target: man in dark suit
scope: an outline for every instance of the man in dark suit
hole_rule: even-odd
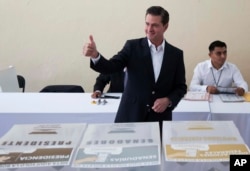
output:
[[[91,96],[92,98],[96,98],[100,97],[104,90],[105,86],[109,84],[109,88],[108,88],[107,92],[123,92],[124,88],[124,71],[120,71],[112,74],[99,74],[94,85],[94,90]]]
[[[159,6],[153,6],[147,9],[145,19],[145,28],[146,38],[142,38],[130,40],[127,41],[122,50],[110,59],[106,59],[98,52],[92,35],[90,35],[89,42],[83,48],[83,54],[87,57],[91,57],[90,65],[92,69],[105,74],[115,73],[125,67],[127,68],[127,81],[116,117],[114,122],[147,122],[158,121],[160,124],[160,131],[164,120],[172,120],[172,111],[179,102],[186,92],[187,88],[185,76],[185,68],[183,56],[183,51],[169,44],[164,38],[164,34],[168,27],[169,15],[165,9]]]

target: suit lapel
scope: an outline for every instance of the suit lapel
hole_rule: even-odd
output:
[[[158,79],[156,83],[160,82],[166,75],[164,72],[166,71],[167,63],[168,58],[167,60],[167,54],[169,54],[169,47],[167,42],[165,40],[165,47],[163,56],[163,60],[162,63],[161,68]]]
[[[142,41],[143,51],[143,57],[146,67],[143,68],[145,68],[145,72],[149,77],[151,83],[154,84],[155,84],[155,80],[154,75],[153,65],[151,56],[150,47],[149,49],[147,38],[146,38]]]

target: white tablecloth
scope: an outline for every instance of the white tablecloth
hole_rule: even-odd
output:
[[[79,123],[83,122],[90,123],[108,123],[113,122],[121,99],[107,99],[108,103],[99,105],[91,103],[95,100],[90,97],[91,93],[0,93],[0,137],[14,124],[37,123]],[[194,120],[233,120],[235,123],[246,143],[250,146],[250,102],[226,103],[221,102],[218,96],[214,95],[212,101],[213,102],[201,101],[195,101],[181,100],[177,107],[173,110],[173,120],[185,120],[189,121]],[[121,96],[121,93],[115,93],[116,96]]]
[[[213,95],[213,99],[210,103],[210,105],[212,120],[219,121],[223,121],[230,120],[234,121],[234,122],[240,133],[246,144],[250,147],[250,102],[237,102],[233,103],[229,102],[222,102],[218,95]]]
[[[17,124],[40,123],[109,123],[113,122],[121,99],[106,99],[107,103],[105,105],[101,104],[99,105],[93,104],[93,100],[98,101],[91,98],[91,93],[1,93],[0,96],[0,137],[11,128],[12,125]],[[112,95],[121,96],[120,92]],[[103,102],[103,98],[101,101]]]
[[[175,121],[182,121],[207,120],[211,120],[211,116],[210,112],[209,103],[208,101],[194,101],[186,100],[182,99],[175,109],[173,111],[172,120]]]
[[[40,123],[108,123],[113,122],[121,99],[107,99],[108,103],[104,105],[99,105],[91,103],[95,100],[90,97],[91,93],[0,93],[0,137],[9,130],[11,126],[15,124]],[[236,103],[224,103],[215,97],[212,102],[200,101],[190,101],[182,100],[173,112],[173,120],[233,120],[246,144],[250,146],[250,102]],[[201,170],[202,165],[196,165],[197,169],[193,167],[192,163],[185,163],[180,162],[178,168],[180,169],[185,168],[185,170]],[[35,170],[44,170],[51,171],[58,170],[63,171],[72,170],[67,167],[61,167],[53,168],[49,167],[45,169],[41,168]],[[217,163],[216,169],[224,170],[228,167],[228,163]],[[144,168],[136,168],[136,170],[152,170],[149,166]],[[172,169],[172,165],[177,165],[170,162],[164,164]],[[135,170],[134,168],[130,169],[110,169],[113,170]],[[26,169],[17,169],[20,170],[34,170],[34,168]],[[154,170],[159,170],[160,168],[156,166]],[[115,95],[121,96],[121,94],[112,94]],[[76,171],[81,169],[72,169]]]

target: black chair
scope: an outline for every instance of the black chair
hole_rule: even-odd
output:
[[[84,93],[84,89],[81,86],[77,85],[50,85],[45,87],[39,92],[44,93]]]
[[[23,76],[19,75],[17,75],[18,82],[19,86],[19,88],[22,88],[22,92],[25,92],[25,78]]]

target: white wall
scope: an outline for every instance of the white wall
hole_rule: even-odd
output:
[[[167,9],[170,14],[170,25],[165,35],[168,42],[184,50],[187,83],[188,85],[193,73],[193,69],[198,62],[208,59],[208,45],[213,41],[218,39],[226,42],[228,46],[228,60],[234,63],[240,68],[245,79],[250,85],[249,66],[250,60],[248,56],[250,53],[250,0],[134,0],[0,0],[0,68],[11,65],[15,66],[18,73],[24,75],[26,79],[28,92],[36,92],[40,90],[45,86],[49,84],[81,84],[87,92],[91,92],[97,73],[89,68],[89,59],[82,55],[82,47],[88,40],[89,34],[93,34],[99,51],[108,58],[121,49],[127,39],[140,37],[144,37],[144,22],[145,12],[148,7],[154,5],[160,5]]]

